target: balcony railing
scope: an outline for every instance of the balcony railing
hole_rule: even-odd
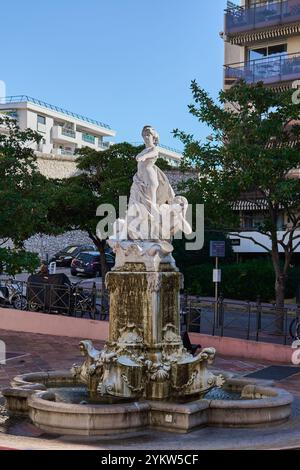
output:
[[[98,143],[98,147],[102,149],[108,149],[110,146],[110,142],[104,142],[99,140]]]
[[[88,143],[95,144],[95,137],[89,134],[82,134],[82,140]]]
[[[58,106],[53,105],[32,97],[25,95],[20,95],[14,96],[3,97],[0,104],[7,104],[25,102],[29,102],[37,105],[51,110],[62,114],[67,115],[79,120],[84,121],[97,126],[107,129],[111,129],[110,126],[101,122],[73,112],[67,110]]]
[[[62,135],[73,138],[76,138],[76,132],[74,130],[67,128],[62,127],[62,132],[61,130]]]
[[[57,155],[61,155],[74,156],[75,148],[72,150],[64,148],[54,148],[52,151],[53,154]]]
[[[240,7],[232,8],[225,10],[225,33],[229,35],[237,33],[241,33],[257,29],[261,29],[273,26],[292,23],[300,21],[300,0],[291,0],[266,2],[263,4],[258,2],[248,8]]]
[[[159,143],[158,147],[161,147],[159,148],[164,149],[174,153],[176,153],[181,156],[182,154],[183,153],[179,150],[169,146]],[[138,142],[131,142],[131,145],[137,146],[141,146],[144,145],[144,142],[140,141]]]
[[[272,56],[243,63],[232,64],[225,66],[225,78],[228,79],[244,80],[246,83],[251,84],[261,81],[267,84],[273,84],[286,81],[292,81],[300,78],[300,52],[295,54],[283,55],[272,57]]]

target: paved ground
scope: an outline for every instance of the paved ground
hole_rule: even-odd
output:
[[[58,337],[28,333],[22,333],[0,330],[0,340],[5,341],[8,358],[6,365],[0,365],[0,389],[7,386],[12,378],[19,374],[42,371],[69,369],[75,362],[82,361],[79,351],[78,346],[80,339]],[[220,369],[244,375],[260,370],[275,363],[252,361],[240,361],[231,358],[217,357],[214,367]],[[298,374],[277,384],[281,387],[292,390],[292,392],[300,395],[300,366]],[[102,342],[94,342],[95,346],[101,350]]]
[[[27,333],[20,333],[0,330],[0,340],[4,341],[6,345],[6,351],[11,358],[8,358],[6,365],[0,365],[0,389],[7,386],[12,378],[16,375],[31,372],[68,369],[77,361],[82,362],[82,357],[79,352],[78,346],[80,339],[65,338]],[[101,343],[95,342],[95,345],[101,347]]]
[[[280,381],[276,385],[289,391],[294,394],[295,398],[293,417],[289,422],[276,426],[258,429],[224,429],[208,428],[200,429],[188,435],[179,436],[163,432],[154,432],[150,430],[133,435],[88,439],[62,436],[48,436],[28,422],[16,423],[8,435],[0,425],[0,448],[35,449],[96,449],[100,450],[139,449],[178,449],[265,449],[286,447],[286,443],[300,448],[300,367],[299,373],[287,379]],[[81,362],[83,358],[79,355],[78,348],[79,339],[74,339],[26,333],[18,333],[0,330],[0,339],[6,343],[9,358],[6,365],[0,365],[0,389],[6,387],[14,376],[27,372],[69,369],[75,361]],[[218,357],[215,363],[216,368],[244,375],[263,369],[272,363],[246,360],[239,361],[231,358]],[[101,348],[101,342],[95,342],[96,347]]]

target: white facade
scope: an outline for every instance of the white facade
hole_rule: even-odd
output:
[[[6,114],[17,120],[21,130],[31,129],[40,133],[42,137],[40,144],[33,144],[33,149],[37,152],[39,170],[48,177],[59,178],[65,178],[74,174],[77,170],[74,156],[75,150],[84,147],[89,147],[99,151],[107,149],[112,143],[111,138],[115,137],[116,132],[107,125],[95,120],[68,111],[61,108],[27,96],[13,96],[0,99],[0,116]],[[168,147],[160,146],[159,151],[160,157],[168,161],[168,163],[175,167],[179,167],[182,155],[175,150]],[[0,133],[6,133],[7,129],[0,123]]]
[[[229,237],[231,241],[232,245],[233,252],[237,254],[265,254],[269,252],[262,247],[264,246],[271,250],[271,241],[269,237],[261,233],[257,232],[248,232],[240,232],[241,237],[250,237],[254,239],[258,243],[262,244],[263,246],[257,244],[253,241],[249,239],[240,238],[238,234],[230,234]],[[279,231],[278,234],[278,240],[282,239],[287,232]],[[294,248],[299,243],[299,239],[294,240]],[[279,246],[279,252],[284,253],[283,247]],[[300,253],[300,245],[295,251],[295,253]],[[300,232],[296,232],[295,236],[300,235]]]
[[[105,149],[110,144],[102,139],[107,138],[111,138],[115,136],[116,132],[112,130],[107,125],[67,111],[27,96],[21,96],[19,97],[8,97],[0,105],[0,113],[4,112],[8,113],[17,120],[21,130],[28,128],[36,131],[40,133],[42,137],[42,141],[38,144],[34,144],[34,150],[44,154],[67,155],[73,155],[76,149],[86,146],[99,150]]]

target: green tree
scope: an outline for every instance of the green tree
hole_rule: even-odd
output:
[[[300,179],[291,179],[291,171],[299,166],[299,141],[300,127],[298,122],[300,107],[293,103],[290,91],[280,93],[266,87],[261,83],[251,87],[242,81],[228,90],[219,92],[219,101],[214,101],[194,80],[191,86],[194,102],[189,107],[190,112],[199,122],[207,124],[211,131],[210,137],[204,142],[198,141],[193,135],[177,130],[173,131],[185,145],[183,168],[193,167],[201,177],[187,181],[188,192],[203,201],[214,226],[232,233],[241,238],[245,238],[260,246],[268,253],[272,260],[276,278],[275,285],[277,316],[276,326],[278,331],[283,330],[283,311],[286,283],[294,251],[300,246]],[[233,206],[241,199],[248,201],[263,216],[263,220],[255,230],[266,236],[267,242],[260,242],[252,234],[248,235],[241,233],[239,215]],[[283,213],[290,219],[283,233],[278,231],[278,219]]]
[[[100,255],[103,278],[107,270],[107,265],[105,256],[106,238],[100,236],[96,229],[100,218],[96,215],[97,209],[101,204],[111,204],[116,210],[118,217],[119,196],[129,196],[132,179],[136,171],[136,163],[135,158],[142,148],[133,146],[127,143],[121,143],[112,146],[104,151],[98,151],[85,147],[79,150],[77,154],[77,165],[79,172],[77,176],[56,182],[57,186],[54,205],[51,211],[52,223],[56,223],[64,226],[65,230],[79,229],[87,232],[89,236],[99,251]]]
[[[39,142],[41,137],[38,133],[30,130],[21,131],[15,120],[7,118],[0,118],[0,124],[6,128],[6,132],[0,135],[0,236],[2,247],[0,254],[0,262],[11,275],[24,269],[33,271],[39,262],[37,256],[25,252],[23,246],[25,240],[38,232],[50,232],[50,226],[47,215],[51,190],[51,186],[45,177],[41,175],[37,168],[36,157],[31,147],[35,143]],[[4,246],[8,240],[13,240],[14,250],[7,250]]]

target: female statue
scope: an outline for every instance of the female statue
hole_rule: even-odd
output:
[[[155,164],[159,156],[157,148],[159,141],[159,135],[152,126],[144,126],[142,134],[145,144],[145,148],[136,158],[138,164],[138,168],[132,184],[129,203],[126,220],[119,220],[115,226],[115,234],[113,238],[124,240],[170,240],[176,232],[180,230],[186,233],[191,233],[191,228],[185,219],[188,203],[184,197],[175,197],[175,194],[166,176]]]
[[[135,204],[143,204],[151,213],[151,210],[155,212],[156,208],[165,203],[170,203],[175,196],[175,194],[167,178],[164,174],[155,164],[159,156],[157,148],[159,141],[158,133],[150,126],[145,126],[142,132],[142,136],[144,140],[146,148],[138,155],[136,159],[138,163],[138,171],[134,178],[130,196],[129,207]]]

